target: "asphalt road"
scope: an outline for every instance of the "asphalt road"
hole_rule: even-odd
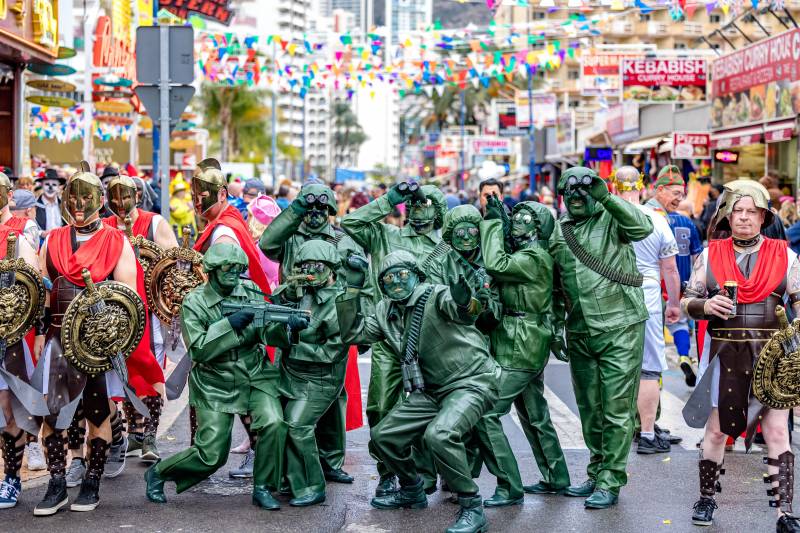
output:
[[[131,460],[121,476],[102,481],[100,506],[92,513],[59,512],[55,517],[34,518],[31,511],[46,489],[41,479],[28,483],[17,508],[0,511],[2,530],[16,533],[50,531],[62,533],[95,531],[194,532],[254,532],[258,531],[303,532],[441,532],[454,520],[457,510],[440,491],[429,498],[429,509],[414,511],[376,511],[368,503],[377,481],[373,463],[367,452],[368,431],[364,428],[349,433],[346,469],[357,478],[353,485],[329,484],[326,503],[307,509],[291,508],[283,496],[284,508],[277,512],[262,511],[250,504],[250,482],[228,480],[227,469],[237,465],[242,456],[231,455],[226,468],[190,491],[176,496],[173,486],[167,487],[167,505],[150,504],[144,496],[143,465]],[[746,456],[741,450],[728,455],[714,527],[700,529],[690,524],[692,506],[697,496],[697,451],[695,447],[699,432],[685,427],[679,417],[681,405],[689,393],[678,370],[666,374],[661,424],[686,439],[669,454],[652,456],[631,455],[628,469],[631,481],[622,491],[618,507],[603,511],[586,511],[581,500],[557,496],[536,497],[528,495],[523,506],[487,511],[491,531],[668,532],[733,532],[774,530],[775,511],[769,508],[761,477],[763,469],[758,451]],[[583,445],[567,365],[551,364],[545,373],[549,401],[574,482],[583,482],[588,453]],[[188,413],[180,403],[172,403],[165,418],[173,426],[163,429],[158,443],[165,457],[188,446]],[[529,448],[512,415],[503,421],[517,456],[525,484],[540,479]],[[495,481],[485,469],[479,481],[483,497],[492,495]],[[359,360],[364,394],[369,372],[368,359]],[[234,443],[243,438],[243,430],[236,425]],[[78,488],[69,491],[75,498]]]

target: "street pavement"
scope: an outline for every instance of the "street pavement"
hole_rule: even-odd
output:
[[[368,504],[377,482],[374,464],[367,451],[368,430],[364,428],[348,433],[348,453],[345,469],[357,478],[353,485],[329,484],[326,503],[305,510],[290,507],[285,496],[280,498],[285,507],[279,512],[262,511],[250,504],[250,482],[229,479],[227,472],[241,461],[241,455],[231,455],[227,465],[211,478],[188,492],[176,496],[173,486],[167,485],[167,505],[150,504],[144,496],[143,465],[131,459],[121,477],[102,480],[100,506],[92,513],[59,512],[55,517],[34,518],[31,511],[46,490],[46,477],[26,482],[20,504],[14,509],[0,511],[2,530],[21,533],[48,530],[62,532],[112,531],[179,532],[251,532],[262,531],[299,532],[442,532],[455,518],[458,509],[440,491],[429,498],[429,509],[413,511],[375,511]],[[666,372],[660,425],[685,439],[668,454],[641,456],[632,451],[628,468],[630,479],[616,507],[605,511],[586,511],[581,500],[559,496],[526,496],[524,505],[486,511],[491,531],[628,532],[757,532],[774,530],[775,512],[768,507],[762,476],[761,454],[756,450],[747,456],[740,447],[726,458],[727,473],[722,479],[723,492],[717,497],[720,507],[715,516],[715,526],[701,529],[691,525],[690,516],[698,493],[696,444],[702,433],[686,427],[679,413],[690,392],[679,369]],[[546,371],[547,398],[564,448],[573,482],[583,482],[588,453],[584,445],[567,364],[552,360]],[[185,394],[181,401],[171,402],[166,411],[158,441],[164,457],[188,447],[189,433]],[[531,452],[513,414],[504,419],[504,427],[516,452],[525,484],[536,482],[540,477]],[[485,469],[479,480],[482,495],[487,498],[493,494],[494,479]],[[364,397],[369,379],[369,358],[363,356],[359,361]],[[239,443],[245,434],[237,421],[233,443]],[[670,348],[671,367],[675,363],[674,349]],[[69,490],[72,498],[76,497],[78,488]]]

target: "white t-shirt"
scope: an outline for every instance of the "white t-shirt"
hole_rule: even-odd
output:
[[[650,312],[661,311],[661,278],[660,261],[678,254],[678,246],[666,217],[656,212],[648,206],[637,205],[652,221],[654,228],[653,232],[647,237],[640,241],[633,242],[636,258],[637,268],[644,277],[643,287],[645,294],[645,303]]]
[[[211,237],[211,243],[212,245],[223,236],[226,236],[234,240],[237,244],[241,245],[236,235],[230,227],[219,224],[214,228]]]

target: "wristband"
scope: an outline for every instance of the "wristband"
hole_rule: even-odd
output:
[[[686,304],[686,309],[687,313],[691,318],[699,320],[704,320],[708,318],[703,307],[708,300],[704,298],[693,298]]]

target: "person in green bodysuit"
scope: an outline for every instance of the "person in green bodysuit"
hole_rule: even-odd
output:
[[[567,211],[557,225],[549,248],[557,266],[559,283],[555,285],[554,306],[556,340],[561,337],[566,307],[566,340],[574,388],[581,419],[583,437],[591,455],[587,470],[588,478],[582,485],[568,488],[566,495],[586,498],[585,507],[593,509],[606,508],[616,504],[620,488],[627,482],[626,465],[634,428],[637,388],[643,354],[644,326],[649,315],[645,306],[641,275],[637,270],[631,242],[643,239],[653,231],[652,222],[640,209],[610,194],[605,183],[591,168],[573,167],[560,176],[558,192],[563,195]]]
[[[548,406],[544,394],[544,369],[552,348],[559,359],[566,360],[562,344],[555,339],[552,329],[552,295],[553,261],[547,250],[555,222],[548,208],[536,202],[516,203],[510,221],[500,200],[492,196],[487,203],[485,219],[480,225],[481,245],[489,275],[497,282],[503,310],[500,325],[490,332],[490,352],[502,369],[498,401],[475,427],[481,444],[482,458],[490,472],[497,477],[497,488],[494,495],[483,503],[489,508],[523,503],[523,491],[536,494],[563,494],[569,485],[569,473],[560,443],[550,418]],[[516,407],[521,426],[532,450],[543,479],[536,484],[523,487],[518,465],[502,427],[501,418],[510,412],[512,404]],[[504,237],[503,224],[509,225],[510,240]],[[506,250],[506,241],[511,245],[510,250]]]
[[[408,251],[421,262],[430,254],[441,240],[438,230],[442,227],[446,210],[446,202],[443,194],[437,187],[426,185],[419,188],[425,200],[415,199],[410,189],[401,186],[409,184],[400,183],[394,186],[384,195],[344,217],[342,221],[342,229],[370,255],[372,265],[380,265],[389,253],[398,250]],[[370,381],[368,391],[366,412],[369,426],[374,428],[402,397],[403,391],[400,370],[400,363],[385,343],[378,342],[372,345]],[[396,476],[385,465],[376,454],[371,442],[369,446],[371,455],[376,459],[380,477],[375,496],[390,494],[396,490]],[[384,218],[391,213],[395,206],[402,203],[406,204],[407,223],[402,229],[383,222]],[[429,459],[417,454],[429,491],[435,490],[436,477]],[[371,276],[372,288],[378,287],[377,270],[373,266]],[[380,296],[376,288],[373,302],[380,302]]]
[[[296,199],[273,220],[263,233],[258,245],[267,257],[281,264],[281,280],[287,279],[296,263],[298,250],[307,241],[318,240],[330,243],[335,247],[340,260],[337,267],[336,283],[343,287],[349,257],[353,255],[363,257],[365,253],[353,240],[331,224],[329,217],[337,213],[337,205],[334,192],[327,186],[316,183],[303,186]],[[346,442],[345,419],[347,404],[347,392],[342,388],[339,398],[322,416],[316,427],[316,436],[319,447],[319,455],[326,480],[341,483],[352,483],[354,478],[343,470]],[[368,286],[363,293],[367,299],[372,292]]]
[[[497,399],[497,376],[500,370],[489,356],[483,336],[473,324],[482,308],[463,276],[449,286],[424,283],[424,274],[417,268],[414,256],[405,251],[396,251],[385,258],[379,271],[380,289],[386,296],[376,307],[374,316],[363,317],[359,305],[358,291],[350,289],[337,298],[337,313],[344,342],[385,342],[394,358],[402,363],[404,389],[409,395],[395,406],[380,423],[370,429],[374,452],[400,479],[400,489],[387,495],[373,498],[370,505],[379,509],[422,508],[428,506],[423,484],[411,453],[412,445],[421,438],[434,457],[436,467],[452,491],[458,494],[460,508],[459,517],[447,533],[473,533],[486,530],[486,521],[478,488],[472,478],[464,442],[472,428]]]
[[[285,324],[273,323],[263,328],[256,328],[252,323],[255,314],[243,309],[226,317],[222,315],[222,301],[230,300],[239,302],[253,300],[259,290],[255,283],[239,278],[248,266],[248,259],[241,248],[231,243],[218,243],[211,246],[203,257],[203,266],[209,277],[209,281],[191,291],[184,299],[181,312],[182,335],[193,364],[189,379],[189,403],[196,409],[198,425],[194,443],[191,447],[152,466],[145,472],[146,494],[150,502],[166,503],[163,487],[166,481],[175,481],[178,493],[183,492],[205,479],[226,463],[230,447],[234,415],[250,413],[252,417],[252,429],[258,435],[254,469],[253,504],[272,510],[281,508],[270,492],[277,489],[281,479],[286,428],[278,395],[278,370],[270,363],[265,351],[266,345],[289,348]],[[304,317],[290,317],[289,326],[296,332],[309,324]]]
[[[325,477],[320,461],[315,428],[326,412],[335,405],[343,390],[349,345],[342,343],[336,314],[335,297],[341,290],[336,278],[340,261],[335,245],[321,240],[313,239],[305,242],[295,252],[295,268],[308,279],[280,285],[273,293],[275,303],[294,306],[311,311],[312,319],[309,327],[299,333],[297,344],[281,353],[281,377],[279,390],[284,400],[284,417],[288,427],[286,447],[286,474],[293,497],[291,506],[307,506],[325,502]],[[366,276],[366,259],[360,258],[364,270],[359,274],[362,281]]]

